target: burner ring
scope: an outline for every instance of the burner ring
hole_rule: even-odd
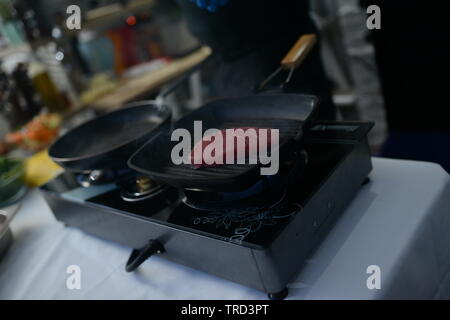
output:
[[[229,209],[249,208],[266,207],[273,207],[278,205],[287,197],[287,189],[278,184],[274,184],[266,189],[260,190],[258,185],[256,188],[252,188],[253,193],[240,192],[234,193],[220,193],[196,191],[187,190],[183,190],[182,202],[187,206],[194,209],[205,211],[211,211]]]

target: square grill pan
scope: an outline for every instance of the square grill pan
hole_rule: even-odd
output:
[[[182,128],[189,130],[193,139],[194,121],[202,121],[202,128],[203,132],[211,128],[219,129],[248,127],[280,129],[279,153],[281,157],[301,140],[303,131],[311,125],[315,111],[318,99],[313,96],[292,94],[279,94],[277,95],[258,95],[246,97],[216,100],[196,110],[174,124],[173,129]],[[191,165],[174,165],[170,157],[172,149],[178,142],[172,142],[170,131],[155,136],[149,141],[129,159],[128,164],[131,168],[151,177],[163,183],[185,189],[219,192],[239,191],[250,187],[260,179],[260,164],[224,165],[196,169]],[[194,147],[194,140],[190,144]]]

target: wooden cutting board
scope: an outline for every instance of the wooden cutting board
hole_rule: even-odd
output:
[[[113,92],[106,95],[92,103],[89,106],[97,109],[110,111],[119,108],[124,104],[133,100],[144,94],[149,93],[158,89],[162,86],[177,78],[190,69],[203,61],[209,56],[211,55],[212,51],[209,47],[204,46],[185,57],[174,60],[167,65],[158,70],[150,72],[135,78],[122,80],[118,88]]]

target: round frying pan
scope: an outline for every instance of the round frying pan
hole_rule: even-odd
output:
[[[127,161],[130,156],[152,137],[155,133],[170,127],[171,113],[170,109],[165,105],[155,101],[142,101],[128,104],[121,109],[96,118],[81,125],[68,132],[53,143],[48,152],[51,159],[64,168],[73,171],[85,171],[118,169],[127,167]]]

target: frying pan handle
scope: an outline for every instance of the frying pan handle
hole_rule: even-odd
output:
[[[316,35],[312,34],[308,34],[300,37],[281,62],[282,69],[290,69],[288,70],[294,69],[300,66],[300,65],[305,59],[312,49],[316,43],[317,39]]]
[[[132,272],[136,270],[140,265],[153,255],[156,254],[163,253],[165,250],[163,246],[159,241],[155,240],[150,240],[149,243],[142,248],[138,250],[133,250],[126,264],[126,268],[125,268],[127,272]]]

